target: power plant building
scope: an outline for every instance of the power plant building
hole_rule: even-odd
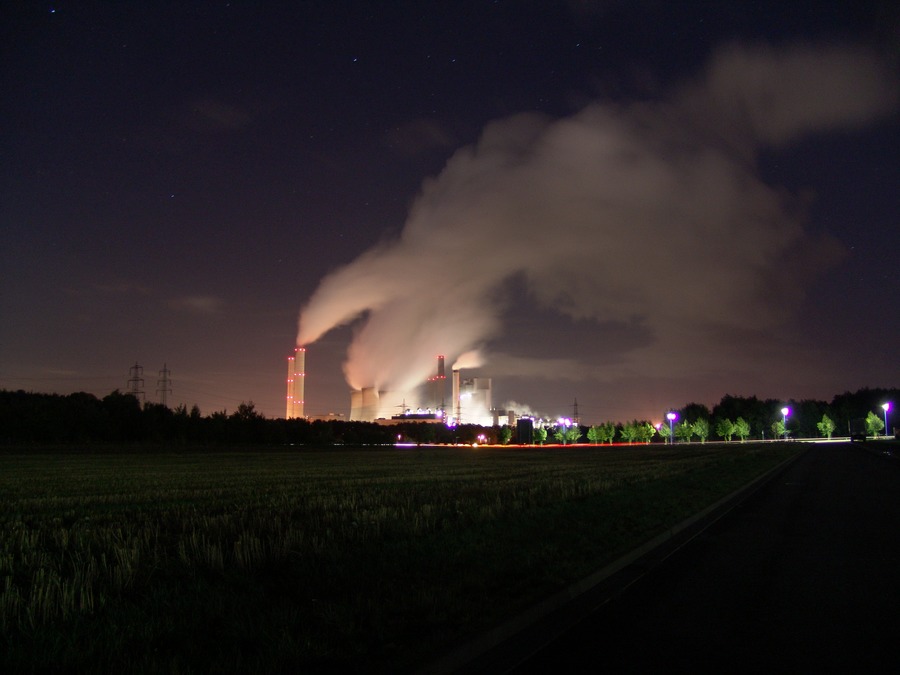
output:
[[[437,356],[437,370],[435,375],[427,379],[420,393],[380,391],[374,386],[350,391],[350,421],[361,421],[385,423],[398,423],[402,421],[420,421],[470,424],[499,425],[501,416],[505,416],[508,424],[512,427],[516,422],[515,412],[510,410],[494,410],[492,406],[492,378],[476,377],[462,378],[458,368],[452,370],[452,398],[448,403],[445,399],[445,386],[446,380],[444,356]],[[305,405],[305,372],[306,350],[298,345],[288,360],[288,368],[286,402],[286,419],[306,418]],[[416,402],[408,408],[405,396],[410,394],[426,405],[423,409]],[[330,414],[329,419],[337,417]]]
[[[492,378],[459,378],[459,370],[453,370],[453,395],[454,413],[457,423],[483,423],[484,415],[489,415],[492,408]]]
[[[407,409],[405,400],[401,400],[403,395],[396,392],[379,391],[374,386],[351,391],[351,405],[350,420],[377,422],[412,420],[427,421],[439,421],[445,419],[445,357],[438,354],[436,375],[428,378],[427,383],[430,391],[427,395],[432,399],[432,407],[425,409],[418,408],[414,410]]]

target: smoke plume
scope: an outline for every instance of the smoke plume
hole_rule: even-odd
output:
[[[325,278],[300,314],[298,344],[310,344],[333,328],[364,316],[349,349],[344,371],[351,387],[373,386],[398,391],[414,388],[432,372],[435,354],[445,353],[450,362],[469,351],[498,344],[511,284],[523,289],[534,305],[582,323],[636,325],[648,336],[616,363],[603,364],[602,373],[633,374],[685,367],[679,356],[701,352],[710,363],[724,356],[730,339],[744,330],[767,331],[792,314],[810,281],[840,257],[841,249],[834,241],[805,232],[797,200],[762,181],[755,162],[761,149],[782,147],[808,134],[866,124],[896,107],[896,86],[874,58],[850,49],[733,47],[717,52],[701,76],[674,89],[662,99],[628,103],[597,102],[562,120],[526,113],[488,124],[475,145],[457,150],[438,177],[425,182],[398,240],[376,247]],[[565,377],[596,375],[601,367],[561,361],[552,373]],[[520,372],[529,370],[522,357],[487,352],[489,363],[514,363]]]

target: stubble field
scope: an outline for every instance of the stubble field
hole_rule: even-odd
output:
[[[545,448],[463,448],[219,451],[174,452],[166,449],[109,451],[4,451],[0,457],[0,667],[3,672],[73,671],[162,673],[255,672],[404,672],[594,571],[746,483],[800,450],[797,444]]]

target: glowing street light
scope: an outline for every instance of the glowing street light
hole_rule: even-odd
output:
[[[672,411],[666,414],[666,418],[668,419],[670,428],[670,443],[674,445],[674,421],[677,417],[677,413]]]
[[[888,433],[887,414],[891,406],[890,402],[886,402],[881,406],[884,412],[884,429],[885,437],[888,438]]]
[[[786,417],[791,413],[790,408],[785,407],[780,410],[783,416],[783,436],[786,441],[787,436]]]

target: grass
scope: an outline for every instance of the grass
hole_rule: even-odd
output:
[[[7,672],[81,671],[146,673],[403,671],[586,575],[733,490],[800,449],[796,444],[544,449],[472,448],[174,453],[163,450],[114,453],[38,452],[0,454],[0,670]]]

